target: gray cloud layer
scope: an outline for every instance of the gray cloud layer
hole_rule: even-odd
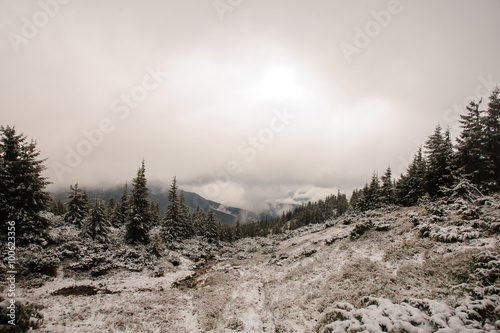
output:
[[[47,174],[54,183],[53,188],[64,188],[77,181],[86,186],[122,183],[132,178],[144,157],[149,180],[169,182],[175,174],[183,187],[222,203],[252,209],[266,207],[266,201],[285,197],[290,191],[318,198],[340,189],[349,191],[364,184],[373,170],[383,171],[389,164],[397,174],[402,171],[412,154],[438,123],[451,126],[456,134],[457,114],[469,96],[480,97],[500,78],[499,47],[495,37],[500,29],[498,1],[311,1],[131,1],[34,1],[5,0],[0,3],[1,22],[0,61],[0,123],[13,125],[32,138],[36,138],[49,167]]]

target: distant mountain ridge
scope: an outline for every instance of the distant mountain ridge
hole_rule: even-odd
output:
[[[239,218],[241,223],[245,223],[255,221],[261,219],[276,217],[277,214],[271,209],[267,210],[263,213],[257,213],[234,207],[224,205],[220,203],[206,199],[196,193],[192,192],[184,191],[185,201],[192,211],[199,205],[205,212],[211,207],[214,211],[218,219],[223,223],[229,225],[234,225]],[[112,197],[118,202],[124,190],[124,186],[116,186],[114,187],[99,189],[86,188],[89,198],[99,197],[107,202]],[[168,188],[158,185],[149,185],[149,196],[152,201],[159,204],[161,213],[164,214],[169,203],[168,196]],[[66,203],[69,191],[60,191],[53,192],[54,199],[61,200]],[[129,194],[131,188],[129,185]]]

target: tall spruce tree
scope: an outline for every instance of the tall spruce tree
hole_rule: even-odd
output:
[[[336,200],[337,198],[337,213],[336,211],[337,216],[341,216],[342,215],[347,211],[349,207],[349,203],[348,201],[345,193],[341,193],[339,189]]]
[[[433,133],[426,142],[426,148],[428,156],[427,171],[425,179],[426,191],[431,197],[442,196],[442,192],[441,189],[446,187],[449,188],[453,183],[453,176],[452,172],[453,160],[453,150],[449,130],[445,131],[445,135],[443,138],[441,126],[439,124]]]
[[[187,224],[187,218],[185,215],[185,209],[182,204],[179,195],[177,194],[178,188],[177,184],[176,177],[174,177],[172,184],[169,190],[168,196],[169,204],[166,211],[165,216],[163,220],[163,231],[164,237],[166,241],[176,241],[184,239],[188,237],[190,233]]]
[[[235,227],[235,240],[237,240],[243,238],[243,233],[239,219],[237,219]]]
[[[380,199],[382,204],[387,205],[393,204],[395,200],[394,197],[394,185],[392,179],[392,171],[389,165],[386,170],[384,175],[381,177],[382,185],[380,189]]]
[[[380,181],[377,173],[375,171],[372,175],[372,176],[370,184],[367,189],[365,199],[367,203],[367,208],[370,209],[376,209],[376,208],[380,207],[381,203],[380,190]]]
[[[425,195],[426,192],[424,179],[427,172],[427,162],[422,153],[422,147],[420,147],[409,166],[406,174],[401,176],[400,180],[396,184],[395,194],[397,203],[404,206],[411,206],[417,204],[418,200]]]
[[[495,191],[500,189],[500,114],[500,100],[499,96],[500,92],[500,88],[497,86],[492,92],[489,97],[488,107],[485,113],[484,118],[485,151],[484,156],[491,170],[488,170],[488,174],[492,172],[492,179],[489,185],[489,190]]]
[[[158,226],[161,222],[162,218],[158,202],[151,201],[150,204],[150,211],[152,219],[152,226]]]
[[[211,207],[210,207],[206,214],[206,218],[204,222],[205,225],[204,230],[205,231],[203,236],[210,242],[216,242],[219,238],[219,221],[217,218],[215,213]]]
[[[133,244],[142,243],[144,244],[148,242],[148,235],[151,225],[151,219],[149,207],[147,181],[145,175],[145,163],[143,159],[142,164],[138,171],[136,179],[135,177],[132,182],[133,188],[131,194],[126,222],[126,231],[125,238],[127,242]]]
[[[64,204],[61,199],[56,200],[54,199],[53,198],[53,203],[52,212],[57,215],[64,216],[66,213],[66,208]]]
[[[111,218],[111,222],[113,226],[119,228],[125,226],[126,224],[129,208],[129,202],[128,185],[129,184],[125,183],[124,189],[119,201],[116,205],[116,206]]]
[[[197,206],[194,210],[192,216],[192,220],[193,226],[195,233],[196,236],[204,235],[204,228],[205,212],[201,209],[199,204],[197,204]]]
[[[46,168],[43,164],[45,160],[39,158],[40,152],[36,147],[36,141],[27,142],[27,137],[22,134],[16,134],[15,128],[0,126],[0,230],[6,230],[7,221],[15,221],[16,237],[21,242],[31,242],[45,238],[49,221],[40,215],[41,212],[48,209],[50,202],[50,196],[45,189],[49,183],[46,178],[41,175]],[[6,232],[0,234],[6,236]]]
[[[185,202],[185,196],[184,191],[181,190],[179,198],[180,205],[181,219],[183,222],[183,237],[185,238],[189,238],[195,236],[195,232],[194,227],[192,221],[192,215],[189,207]]]
[[[86,198],[83,194],[83,190],[78,187],[78,182],[74,185],[70,185],[70,191],[68,194],[67,212],[64,217],[64,220],[68,223],[81,227],[84,219],[88,216],[88,203]]]
[[[91,208],[89,216],[83,224],[82,233],[85,236],[87,236],[94,240],[98,242],[103,243],[107,242],[109,238],[110,227],[111,225],[109,221],[106,216],[106,210],[104,202],[100,199],[96,198]]]
[[[471,101],[467,109],[468,113],[465,115],[461,115],[460,124],[462,131],[457,139],[456,167],[459,174],[478,186],[481,190],[488,188],[488,184],[493,177],[493,170],[491,162],[485,158],[485,146],[484,133],[485,131],[482,116],[483,111],[478,110],[481,102]]]
[[[116,209],[117,204],[113,196],[108,199],[108,202],[106,208],[106,214],[108,217],[112,217],[113,214]]]

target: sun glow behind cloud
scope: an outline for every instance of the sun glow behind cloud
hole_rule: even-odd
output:
[[[249,85],[244,91],[245,100],[251,103],[266,102],[288,103],[299,102],[304,102],[307,96],[306,90],[303,83],[300,79],[296,69],[290,65],[280,64],[272,64],[263,68],[258,75]]]

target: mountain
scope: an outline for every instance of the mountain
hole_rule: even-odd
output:
[[[223,224],[234,225],[238,219],[243,223],[251,222],[268,217],[272,218],[278,215],[275,211],[270,209],[265,212],[260,214],[239,208],[227,206],[217,202],[206,199],[196,193],[192,192],[184,191],[185,199],[186,204],[190,207],[191,211],[195,209],[198,204],[206,212],[211,206],[217,217]],[[150,200],[159,203],[161,213],[164,214],[169,203],[168,196],[168,188],[160,185],[149,185]],[[89,198],[93,198],[97,196],[101,198],[107,202],[112,197],[118,201],[123,192],[123,186],[117,186],[103,189],[86,189]],[[67,202],[68,191],[59,191],[52,193],[56,200],[60,199],[64,202]],[[129,193],[131,188],[129,185]]]

